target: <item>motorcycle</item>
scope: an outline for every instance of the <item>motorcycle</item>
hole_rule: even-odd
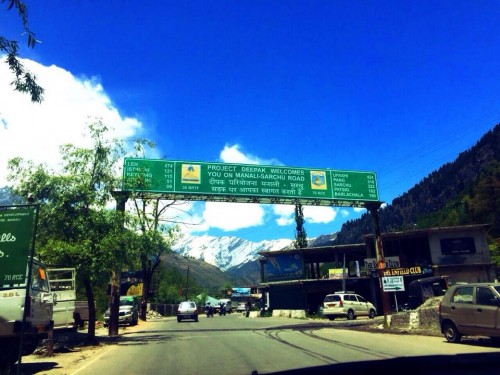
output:
[[[221,304],[220,306],[219,313],[220,316],[224,315],[225,317],[226,313],[226,309],[225,304]]]
[[[205,306],[205,312],[208,318],[209,317],[213,317],[214,315],[213,311],[213,307],[209,305]]]

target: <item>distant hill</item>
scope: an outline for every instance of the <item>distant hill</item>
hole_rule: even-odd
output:
[[[172,252],[162,257],[161,267],[167,270],[172,268],[177,270],[183,275],[187,275],[187,270],[189,266],[189,278],[191,282],[204,287],[209,290],[217,289],[229,283],[230,284],[235,286],[246,285],[246,280],[238,277],[238,275],[231,275],[222,271],[217,267],[201,260],[195,259],[191,257],[182,256]]]
[[[444,165],[431,173],[407,192],[396,198],[379,213],[381,232],[387,232],[405,230],[416,227],[421,228],[470,224],[492,224],[488,233],[492,239],[498,239],[500,235],[500,125],[496,125],[494,129],[485,134],[472,148],[459,154],[455,161]],[[335,240],[335,244],[346,244],[362,242],[362,235],[372,233],[371,220],[369,214],[364,214],[358,219],[345,222]]]

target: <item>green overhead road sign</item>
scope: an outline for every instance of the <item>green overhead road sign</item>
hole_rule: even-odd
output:
[[[123,191],[157,193],[171,199],[247,202],[274,203],[290,203],[299,200],[305,204],[319,205],[362,206],[366,202],[375,202],[379,200],[375,173],[339,170],[239,164],[160,160],[133,158],[126,158],[124,162],[123,175]]]

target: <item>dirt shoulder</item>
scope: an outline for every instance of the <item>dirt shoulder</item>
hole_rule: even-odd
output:
[[[58,331],[54,333],[54,355],[48,356],[46,345],[42,345],[31,355],[22,357],[21,373],[25,375],[30,374],[45,375],[67,375],[72,373],[84,362],[101,355],[107,348],[119,342],[124,334],[136,332],[150,328],[157,320],[150,321],[140,321],[138,325],[130,327],[120,327],[118,336],[112,337],[108,336],[108,329],[101,326],[96,328],[96,340],[91,343],[88,340],[87,331]]]

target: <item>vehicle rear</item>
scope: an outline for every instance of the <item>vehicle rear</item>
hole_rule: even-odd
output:
[[[341,316],[346,316],[346,312],[343,299],[341,295],[337,294],[330,294],[325,297],[323,304],[323,315],[327,317],[330,321],[334,319]]]
[[[51,290],[55,297],[55,301],[53,311],[54,328],[76,328],[75,317],[76,289],[76,270],[73,268],[57,268],[48,270]]]
[[[198,323],[198,313],[196,303],[192,301],[184,301],[179,304],[177,314],[177,321],[180,322],[183,320],[193,320]]]

